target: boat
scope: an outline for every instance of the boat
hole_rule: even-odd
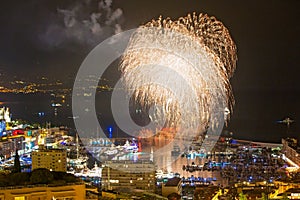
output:
[[[104,153],[104,154],[109,155],[114,155],[118,153],[118,150],[116,149],[108,149],[110,150],[106,150]]]
[[[86,162],[87,162],[88,158],[87,156],[83,157],[85,156],[80,156],[80,157],[73,159],[67,158],[67,166],[70,167],[74,168],[75,169],[83,169]]]
[[[137,153],[138,151],[138,147],[136,143],[134,141],[131,145],[128,140],[127,140],[124,145],[123,147],[124,147],[125,152]]]
[[[174,144],[173,149],[171,152],[171,156],[177,156],[181,155],[180,148],[177,144]]]
[[[88,176],[91,177],[101,177],[102,173],[102,168],[98,166],[96,162],[95,161],[94,168],[92,168],[92,169],[88,171]]]
[[[156,173],[156,178],[159,179],[169,179],[174,177],[174,173],[173,172],[169,172],[161,170],[157,170]]]

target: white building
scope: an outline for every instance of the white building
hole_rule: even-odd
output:
[[[0,120],[5,120],[6,124],[7,123],[11,122],[11,118],[9,110],[9,108],[3,107],[1,108],[0,109]]]

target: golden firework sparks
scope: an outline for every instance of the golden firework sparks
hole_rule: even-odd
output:
[[[130,41],[121,62],[120,68],[124,82],[128,90],[133,90],[133,99],[146,108],[155,107],[152,120],[164,119],[168,126],[180,127],[182,129],[195,129],[203,131],[209,126],[214,126],[218,121],[216,113],[222,112],[226,119],[232,109],[234,102],[232,91],[229,81],[233,74],[236,67],[237,56],[236,55],[236,47],[226,27],[214,17],[210,17],[205,14],[197,15],[193,13],[174,21],[169,18],[164,19],[160,17],[139,27],[131,37]]]

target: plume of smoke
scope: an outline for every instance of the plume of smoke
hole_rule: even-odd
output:
[[[108,18],[106,22],[107,25],[110,25],[115,22],[123,15],[123,11],[119,8],[115,10]]]
[[[108,37],[113,34],[118,33],[122,31],[121,20],[122,22],[123,12],[120,8],[114,9],[112,7],[113,0],[100,0],[96,5],[91,1],[81,2],[77,2],[73,4],[70,8],[66,9],[62,8],[58,8],[56,14],[56,20],[53,20],[47,28],[39,35],[39,39],[49,48],[54,47],[63,47],[64,44],[70,42],[81,45],[92,47],[96,45],[104,39]]]

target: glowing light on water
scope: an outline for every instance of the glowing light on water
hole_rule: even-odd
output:
[[[141,105],[145,109],[154,108],[153,112],[149,118],[153,121],[159,123],[161,119],[164,119],[163,125],[175,127],[182,130],[188,128],[203,132],[209,127],[213,126],[218,123],[218,115],[215,114],[221,112],[226,122],[232,110],[234,100],[229,80],[232,76],[236,67],[236,47],[226,27],[214,17],[210,17],[205,14],[197,15],[194,13],[174,21],[169,18],[164,19],[160,17],[139,27],[131,37],[130,41],[121,62],[120,68],[124,82],[128,90],[134,91],[132,96],[133,100]]]

